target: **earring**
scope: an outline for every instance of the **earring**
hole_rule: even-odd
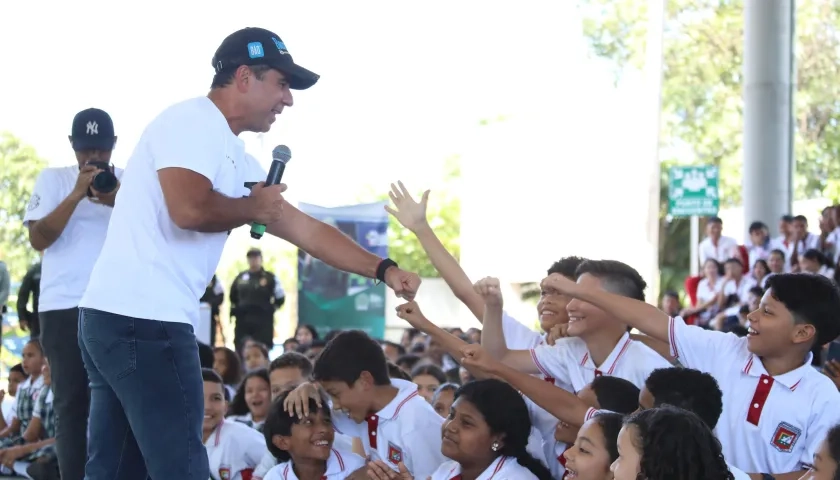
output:
[[[500,446],[499,445],[498,441],[494,441],[492,445],[491,446],[491,450],[495,452],[498,451]]]

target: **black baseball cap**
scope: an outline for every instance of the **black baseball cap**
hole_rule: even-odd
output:
[[[114,149],[116,139],[113,122],[109,114],[100,109],[94,108],[89,108],[76,114],[72,124],[71,134],[69,137],[73,149],[77,151],[88,150],[98,150],[109,151]]]
[[[248,27],[235,32],[227,37],[218,48],[212,60],[212,65],[217,73],[234,70],[240,66],[266,65],[282,72],[287,78],[291,89],[304,90],[314,85],[319,80],[319,75],[294,63],[293,59],[280,37],[271,31],[262,28]]]

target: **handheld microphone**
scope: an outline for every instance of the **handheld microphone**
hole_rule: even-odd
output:
[[[284,172],[286,164],[290,161],[291,155],[290,149],[284,145],[278,145],[272,152],[272,162],[265,183],[266,187],[281,183],[282,176]],[[250,232],[252,238],[259,240],[264,234],[267,226],[253,222]]]

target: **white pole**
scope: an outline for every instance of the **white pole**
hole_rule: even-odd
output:
[[[690,272],[693,277],[699,274],[699,244],[700,240],[699,221],[699,216],[691,216],[690,219]]]
[[[648,172],[648,180],[647,239],[646,244],[649,250],[649,268],[648,279],[649,291],[648,298],[656,302],[659,296],[659,243],[660,221],[659,216],[661,195],[660,184],[660,157],[659,153],[661,122],[661,95],[663,76],[663,44],[665,9],[665,0],[649,0],[649,12],[645,66],[644,70],[645,80],[648,90],[648,100],[650,107],[650,148],[646,165]]]

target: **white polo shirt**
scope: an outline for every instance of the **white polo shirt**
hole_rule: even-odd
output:
[[[535,480],[538,478],[526,468],[520,465],[514,457],[498,457],[493,463],[478,476],[476,480]],[[461,467],[456,461],[450,460],[440,466],[431,476],[431,480],[453,480],[460,477],[461,471]]]
[[[714,259],[721,263],[738,255],[738,244],[732,237],[721,236],[716,244],[712,242],[711,237],[706,237],[699,245],[699,259],[701,267],[705,263],[707,259]]]
[[[759,358],[749,352],[747,339],[732,334],[706,330],[686,324],[677,316],[669,321],[669,334],[672,354],[686,367],[709,373],[716,379],[723,393],[723,410],[717,425],[716,434],[722,444],[724,457],[734,466],[746,472],[778,474],[797,471],[807,468],[829,429],[840,422],[840,393],[830,380],[812,367],[810,354],[801,367],[774,378],[768,374]]]
[[[624,333],[606,360],[597,367],[592,360],[584,341],[576,337],[559,338],[553,346],[541,345],[530,351],[535,364],[544,375],[552,377],[564,383],[571,384],[575,393],[581,390],[598,376],[604,375],[622,378],[629,381],[641,389],[650,373],[656,369],[673,367],[666,359],[642,343],[632,340],[628,333]]]
[[[206,448],[210,467],[211,476],[213,480],[241,480],[244,473],[247,479],[259,463],[263,455],[268,451],[264,437],[261,433],[243,424],[229,420],[223,420],[217,427],[204,444]]]
[[[327,466],[325,474],[321,478],[321,480],[340,480],[344,479],[365,466],[365,459],[349,451],[343,451],[333,448],[332,452],[327,461]],[[291,460],[286,462],[280,463],[271,469],[264,478],[264,480],[298,480],[293,468],[293,463]]]
[[[179,103],[165,110],[147,126],[128,162],[105,242],[80,306],[132,317],[197,325],[200,311],[199,302],[216,269],[229,232],[205,233],[181,229],[171,220],[158,177],[158,170],[171,167],[189,169],[209,179],[215,191],[229,197],[241,197],[249,194],[244,182],[265,180],[265,171],[253,157],[245,153],[244,142],[233,134],[223,115],[207,97],[200,97]]]
[[[375,414],[369,416],[364,423],[358,424],[341,411],[333,411],[332,417],[334,428],[340,433],[361,439],[369,460],[381,460],[396,471],[401,461],[415,478],[425,478],[447,459],[441,452],[441,427],[444,420],[427,401],[418,395],[416,383],[391,378],[391,384],[399,390],[395,398],[384,408]]]
[[[112,207],[93,202],[87,197],[78,203],[61,235],[43,253],[38,310],[42,312],[75,308],[79,305],[104,242],[112,212]],[[25,226],[42,219],[54,211],[56,207],[70,195],[74,188],[79,174],[78,165],[64,167],[46,168],[38,175],[23,221]],[[122,178],[123,169],[115,169],[115,176]]]
[[[726,309],[725,313],[730,316],[738,315],[741,305],[749,303],[749,292],[753,287],[757,286],[757,281],[751,276],[744,275],[740,280],[730,279],[723,284],[722,291],[724,296],[737,295],[740,303],[732,306]]]

